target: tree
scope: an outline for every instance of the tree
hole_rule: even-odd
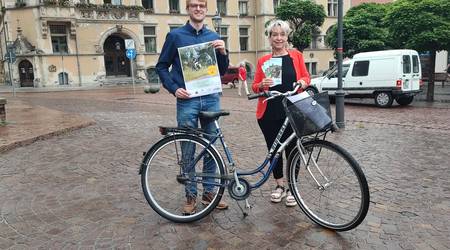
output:
[[[408,48],[423,52],[429,51],[431,55],[430,60],[430,67],[428,73],[429,79],[427,95],[427,101],[433,101],[434,97],[434,73],[436,52],[442,50],[450,49],[450,17],[449,13],[450,7],[450,0],[400,0],[393,3],[391,8],[388,12],[385,20],[392,37],[392,43],[397,48]]]
[[[308,0],[288,0],[281,3],[276,10],[276,17],[282,20],[290,22],[293,28],[293,32],[289,40],[293,45],[296,48],[301,51],[310,46],[312,34],[317,33],[320,27],[323,23],[325,19],[326,15],[323,6]]]
[[[365,3],[352,8],[347,12],[343,20],[343,57],[351,57],[355,54],[361,52],[381,50],[389,48],[389,40],[388,31],[383,22],[386,11],[389,7],[389,4],[383,4]],[[337,25],[333,25],[325,38],[326,44],[336,50],[337,47]]]

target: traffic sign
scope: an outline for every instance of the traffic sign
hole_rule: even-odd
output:
[[[10,63],[14,63],[16,60],[16,54],[12,51],[10,51],[6,53],[5,56],[5,60],[9,62]]]
[[[134,49],[127,49],[126,51],[126,55],[129,59],[133,60],[136,56],[136,50]]]
[[[135,49],[135,47],[134,40],[132,39],[125,39],[125,49]]]

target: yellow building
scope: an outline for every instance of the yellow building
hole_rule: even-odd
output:
[[[130,83],[133,69],[136,82],[158,81],[154,69],[166,35],[170,30],[185,24],[188,19],[184,0],[52,0],[3,0],[0,27],[0,43],[5,83],[9,82],[8,64],[5,60],[7,45],[14,49],[16,60],[11,65],[12,77],[17,86],[25,87],[76,86],[97,86],[105,84]],[[257,58],[269,52],[269,45],[264,33],[264,24],[274,16],[274,9],[281,0],[208,0],[208,8],[207,25],[213,30],[212,19],[218,9],[221,16],[220,33],[230,52],[230,63],[237,66],[241,61],[245,61],[252,76]],[[337,21],[337,0],[316,0],[317,4],[323,4],[328,15],[319,34],[315,35],[310,48],[304,51],[304,57],[311,74],[316,75],[334,63],[333,51],[327,48],[324,43],[324,37],[329,27]],[[133,40],[137,53],[136,59],[131,62],[125,55],[125,40]],[[344,0],[344,12],[350,7],[350,0]]]

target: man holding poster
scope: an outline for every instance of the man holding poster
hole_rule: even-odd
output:
[[[214,123],[209,120],[200,119],[199,111],[220,111],[220,94],[221,90],[214,87],[218,71],[222,76],[228,67],[229,61],[224,41],[219,38],[218,34],[206,28],[204,21],[207,11],[207,0],[186,0],[186,8],[189,18],[187,24],[168,33],[157,64],[156,69],[164,87],[177,98],[177,122],[179,127],[186,127],[197,128],[199,123],[206,133],[215,132]],[[194,181],[190,181],[185,184],[186,202],[183,208],[183,214],[189,215],[196,213],[197,186]],[[183,164],[187,163],[194,156],[195,150],[193,143],[186,142],[181,144]],[[204,185],[201,195],[201,202],[206,205],[216,194],[213,185]],[[205,159],[203,163],[203,172],[208,173],[214,172],[216,167],[214,163]],[[220,202],[217,208],[222,209],[228,208],[227,204]],[[220,76],[216,82],[220,85]]]

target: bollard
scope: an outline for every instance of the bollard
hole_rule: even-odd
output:
[[[6,109],[5,107],[7,102],[5,98],[0,98],[0,122],[5,122],[6,120]]]

